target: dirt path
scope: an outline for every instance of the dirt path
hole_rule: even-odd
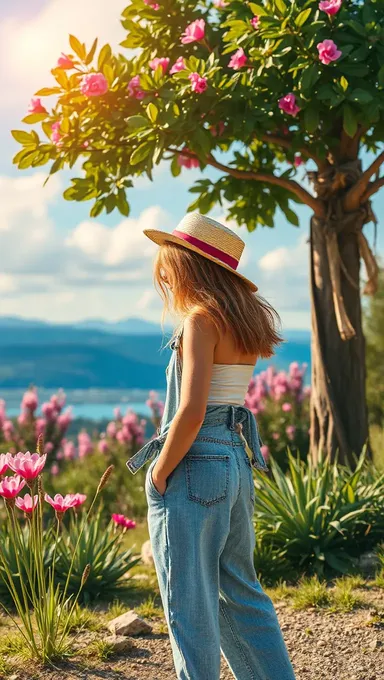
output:
[[[369,601],[364,608],[343,614],[320,610],[293,611],[284,601],[275,604],[281,626],[295,670],[297,680],[382,680],[384,676],[384,592],[377,591],[370,594]],[[7,676],[7,680],[162,680],[175,680],[170,644],[167,635],[155,631],[164,621],[152,621],[154,634],[134,638],[134,647],[128,655],[101,661],[79,659],[79,663],[72,663],[56,671],[38,672],[36,668],[32,673],[17,673],[13,676]],[[223,659],[220,680],[234,680],[232,675]]]

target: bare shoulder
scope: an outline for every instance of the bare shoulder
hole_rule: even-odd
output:
[[[204,311],[195,307],[185,319],[184,324],[184,332],[189,335],[198,336],[202,336],[211,340],[218,341],[218,333],[214,323]]]

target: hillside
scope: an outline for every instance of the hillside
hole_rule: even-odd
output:
[[[128,322],[121,322],[116,326],[97,322],[100,328],[60,325],[4,317],[0,322],[0,388],[22,388],[31,383],[48,388],[62,387],[67,389],[106,388],[118,388],[165,389],[164,370],[169,358],[169,349],[164,347],[166,341],[153,323],[143,334],[134,333],[123,334],[120,328],[129,326]],[[258,371],[272,362],[278,368],[287,368],[291,361],[310,362],[309,334],[301,331],[286,332],[287,342],[282,345],[273,361],[258,363]],[[108,333],[105,328],[112,329]]]

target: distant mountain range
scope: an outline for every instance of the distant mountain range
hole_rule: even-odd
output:
[[[164,370],[169,358],[169,349],[165,347],[169,335],[164,337],[159,326],[138,318],[131,318],[114,323],[96,319],[72,324],[53,324],[39,320],[29,320],[16,317],[0,317],[0,388],[23,388],[31,384],[47,388],[81,389],[94,388],[165,389]],[[287,369],[291,361],[310,364],[310,332],[293,330],[284,332],[285,342],[271,361],[260,361],[257,366],[258,371],[271,363],[278,369]]]

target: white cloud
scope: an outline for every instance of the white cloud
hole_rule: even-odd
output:
[[[282,247],[271,251],[264,255],[259,261],[259,266],[264,274],[267,276],[275,277],[277,275],[285,276],[288,272],[300,277],[307,275],[308,265],[308,246],[306,241],[306,237],[301,236],[297,244],[293,247]]]
[[[0,78],[2,82],[2,91],[8,94],[0,98],[0,109],[14,109],[16,104],[24,102],[26,107],[31,96],[38,89],[49,84],[53,78],[49,70],[54,67],[61,52],[69,52],[68,34],[72,33],[90,47],[94,38],[98,37],[101,45],[108,41],[115,49],[125,36],[120,21],[121,12],[127,5],[127,0],[114,0],[113,4],[101,0],[48,0],[38,13],[23,20],[20,14],[3,20],[0,24]]]

